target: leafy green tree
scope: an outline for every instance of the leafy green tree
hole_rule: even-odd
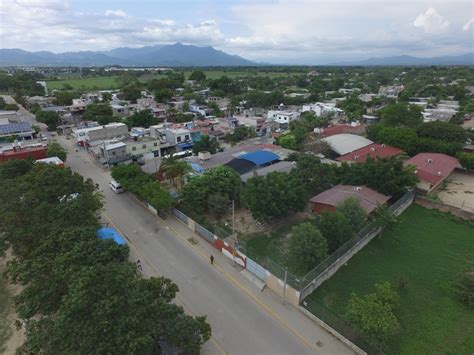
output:
[[[164,103],[168,102],[172,97],[174,92],[171,89],[167,88],[160,88],[154,91],[154,93],[155,99],[157,102]]]
[[[396,103],[385,107],[379,111],[379,116],[383,124],[387,126],[400,126],[415,127],[422,123],[422,119],[421,110],[418,106],[412,105],[408,105],[404,103]]]
[[[151,205],[159,211],[162,211],[171,208],[176,204],[174,199],[167,190],[163,189],[158,181],[153,181],[149,182],[141,187],[141,193],[145,200]]]
[[[347,307],[346,317],[357,332],[366,337],[371,344],[383,348],[387,343],[397,332],[400,326],[394,313],[398,305],[399,298],[395,291],[392,290],[390,283],[386,282],[384,284],[375,284],[375,292],[362,297],[354,293],[352,294]]]
[[[129,128],[134,127],[142,127],[147,128],[152,125],[158,124],[158,118],[156,118],[150,110],[142,110],[140,111],[135,113],[131,116],[125,119],[125,122]]]
[[[326,239],[322,236],[320,231],[310,222],[304,222],[293,227],[289,244],[289,255],[292,265],[294,265],[294,272],[300,275],[305,274],[326,258],[328,253],[328,248]]]
[[[228,197],[228,196],[220,194],[211,194],[208,199],[208,204],[209,210],[217,216],[219,217],[229,211],[230,206],[231,202]]]
[[[203,81],[206,80],[206,76],[204,72],[201,70],[194,70],[189,77],[189,80],[199,81]]]
[[[474,154],[466,152],[459,152],[456,154],[456,158],[459,159],[461,165],[466,169],[470,170],[474,170]]]
[[[289,133],[290,134],[285,134],[277,138],[277,144],[284,148],[294,150],[298,150],[299,146],[296,138],[293,134]]]
[[[320,158],[310,154],[300,154],[296,156],[296,168],[291,171],[291,173],[297,176],[302,182],[310,195],[314,195],[328,189],[336,180],[335,169],[333,165],[321,163]]]
[[[285,216],[292,212],[302,211],[307,203],[307,195],[304,186],[298,178],[292,175],[285,173],[272,172],[264,176],[256,176],[249,179],[246,187],[243,191],[242,197],[244,202],[250,210],[254,219],[259,220],[267,220],[280,217]]]
[[[160,167],[160,170],[164,171],[166,175],[172,182],[173,186],[177,186],[178,184],[177,178],[179,178],[180,185],[183,186],[183,178],[186,174],[192,170],[190,165],[185,161],[183,161],[175,157],[171,156],[171,157],[162,159]]]
[[[215,138],[210,138],[210,136],[208,135],[202,135],[201,139],[193,144],[193,153],[197,155],[199,152],[206,151],[211,152],[209,153],[214,154],[216,153],[218,148],[219,148],[219,144]]]
[[[353,233],[357,234],[365,226],[367,219],[367,214],[360,204],[359,200],[352,198],[348,198],[337,206],[337,210],[344,215],[352,229]]]
[[[241,184],[239,174],[229,167],[221,166],[206,171],[201,175],[194,178],[185,185],[181,191],[181,196],[184,204],[196,212],[202,213],[208,209],[210,196],[214,194],[220,194],[228,197],[229,201],[234,200],[237,204],[240,199],[240,188]]]
[[[132,103],[136,103],[137,99],[141,97],[141,90],[139,86],[135,85],[132,85],[122,88],[120,95],[119,93],[119,97],[123,100],[131,101]]]
[[[396,216],[392,213],[391,212],[386,205],[379,205],[373,214],[374,219],[379,226],[383,228],[381,233],[382,235],[384,231],[392,229],[394,227],[398,220]]]
[[[235,128],[233,133],[228,133],[225,138],[229,143],[234,144],[240,141],[255,137],[256,137],[256,132],[254,131],[256,130],[251,127],[247,127],[242,125]]]
[[[44,111],[40,110],[36,112],[36,118],[38,121],[47,125],[48,131],[55,131],[57,127],[61,122],[61,119],[59,113],[52,111]]]
[[[458,142],[464,144],[466,140],[466,130],[462,127],[448,122],[436,121],[424,123],[417,127],[417,137],[424,137],[451,142]]]
[[[55,142],[53,142],[48,144],[47,155],[49,157],[57,157],[63,161],[64,162],[66,161],[67,157],[67,150],[65,149],[59,144]]]
[[[99,124],[104,125],[114,121],[113,112],[111,106],[107,103],[93,103],[88,105],[87,105],[85,110],[82,116],[84,120],[93,121],[98,121]]]
[[[323,236],[327,241],[328,247],[331,253],[335,251],[343,244],[355,236],[355,234],[350,225],[346,217],[342,213],[338,211],[332,212],[324,210],[319,217],[318,215],[316,224],[318,228],[321,232]]]
[[[349,119],[351,121],[357,120],[361,119],[363,114],[365,114],[365,104],[358,98],[358,94],[354,94],[345,100],[341,101],[338,105],[339,107],[343,109],[346,115]]]

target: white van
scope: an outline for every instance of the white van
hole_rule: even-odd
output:
[[[119,194],[124,192],[124,189],[120,183],[114,180],[112,180],[109,184],[110,188],[116,193]]]

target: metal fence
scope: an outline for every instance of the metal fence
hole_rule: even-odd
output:
[[[340,317],[335,313],[321,304],[317,302],[312,302],[310,306],[303,301],[303,307],[313,314],[318,318],[342,335],[347,339],[371,355],[374,354],[378,355],[383,353],[382,349],[379,348],[371,344],[362,336],[357,333],[348,322]]]
[[[353,238],[346,242],[327,258],[305,275],[299,276],[287,272],[287,281],[289,285],[303,292],[306,287],[310,286],[311,283],[328,268],[339,260],[343,256],[368,238],[373,238],[375,232],[377,234],[381,231],[381,227],[374,221],[367,225]],[[387,209],[393,214],[398,214],[405,209],[407,205],[411,205],[415,195],[415,191],[409,191]],[[286,268],[268,258],[264,262],[267,269],[282,280],[284,280]]]
[[[173,215],[174,215],[183,222],[187,224],[188,222],[188,217],[183,213],[175,208],[172,209]]]
[[[200,224],[196,223],[195,224],[195,229],[196,233],[208,242],[212,244],[214,244],[214,234],[203,227]]]
[[[248,257],[246,257],[246,269],[261,280],[265,281],[267,276],[266,273],[266,269],[264,268],[259,264]]]

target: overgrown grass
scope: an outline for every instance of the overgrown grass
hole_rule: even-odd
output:
[[[389,281],[398,290],[400,297],[400,306],[396,313],[401,326],[400,334],[392,340],[387,354],[472,354],[474,350],[474,312],[456,300],[453,289],[453,284],[465,270],[474,268],[474,225],[459,220],[447,214],[414,205],[403,213],[395,229],[376,239],[349,261],[347,265],[340,269],[335,276],[324,284],[305,300],[317,316],[317,302],[321,303],[343,317],[351,292],[366,294],[372,292],[374,284]],[[402,289],[398,289],[400,277],[408,278],[408,284]]]
[[[118,77],[114,76],[106,77],[93,77],[75,78],[71,78],[59,80],[55,80],[47,81],[47,86],[48,90],[61,90],[65,88],[65,85],[70,85],[73,89],[78,90],[99,90],[116,89],[120,88],[120,84],[117,80]]]

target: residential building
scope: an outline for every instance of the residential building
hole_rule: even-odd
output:
[[[127,135],[128,133],[128,127],[123,123],[112,123],[102,126],[89,127],[73,130],[74,135],[78,143],[83,142],[88,142],[98,140],[105,140]]]
[[[351,134],[337,134],[326,138],[322,138],[321,141],[326,142],[336,154],[342,156],[374,143],[371,140],[357,135]]]
[[[202,115],[203,117],[207,117],[211,115],[211,111],[208,107],[204,105],[194,104],[190,104],[189,107],[190,112]]]
[[[405,161],[404,164],[414,166],[416,170],[414,172],[420,180],[417,185],[417,189],[423,192],[428,193],[435,189],[459,166],[459,162],[456,158],[440,153],[420,153]]]
[[[283,110],[269,110],[267,114],[267,118],[281,125],[289,125],[289,123],[300,118],[300,113],[295,111]]]
[[[23,146],[17,143],[15,143],[8,147],[0,147],[0,162],[9,161],[7,160],[15,159],[24,160],[30,158],[34,159],[34,160],[46,158],[47,156],[47,150],[48,148],[46,144],[44,145],[38,144],[30,146]]]
[[[378,158],[388,158],[400,155],[403,151],[401,149],[390,146],[383,144],[374,143],[341,156],[336,159],[338,161],[343,161],[351,163],[362,163],[366,161],[369,157],[373,160],[376,160]]]
[[[117,115],[123,117],[128,117],[130,113],[130,110],[128,106],[124,106],[116,103],[111,103],[110,105],[112,109],[114,115]]]
[[[177,129],[166,129],[164,132],[166,139],[167,142],[172,145],[175,145],[182,150],[188,149],[188,148],[192,147],[193,144],[191,136],[191,131],[187,129],[179,128]]]
[[[340,116],[344,114],[343,110],[336,107],[336,102],[326,102],[324,103],[320,102],[316,102],[318,103],[311,104],[307,104],[303,105],[302,110],[302,112],[313,112],[318,117],[327,117],[332,115],[336,116]]]
[[[144,161],[160,155],[161,143],[159,138],[148,137],[131,137],[122,142],[126,143],[126,151],[128,155],[140,155],[144,157]]]
[[[337,185],[311,198],[312,208],[313,212],[320,213],[325,210],[334,212],[340,204],[350,198],[353,198],[357,200],[368,215],[372,213],[378,206],[386,203],[391,197],[382,194],[368,187],[364,186]]]
[[[397,99],[401,91],[403,91],[404,87],[403,85],[395,85],[391,86],[381,86],[379,89],[379,96],[384,96],[388,98],[392,98]]]

